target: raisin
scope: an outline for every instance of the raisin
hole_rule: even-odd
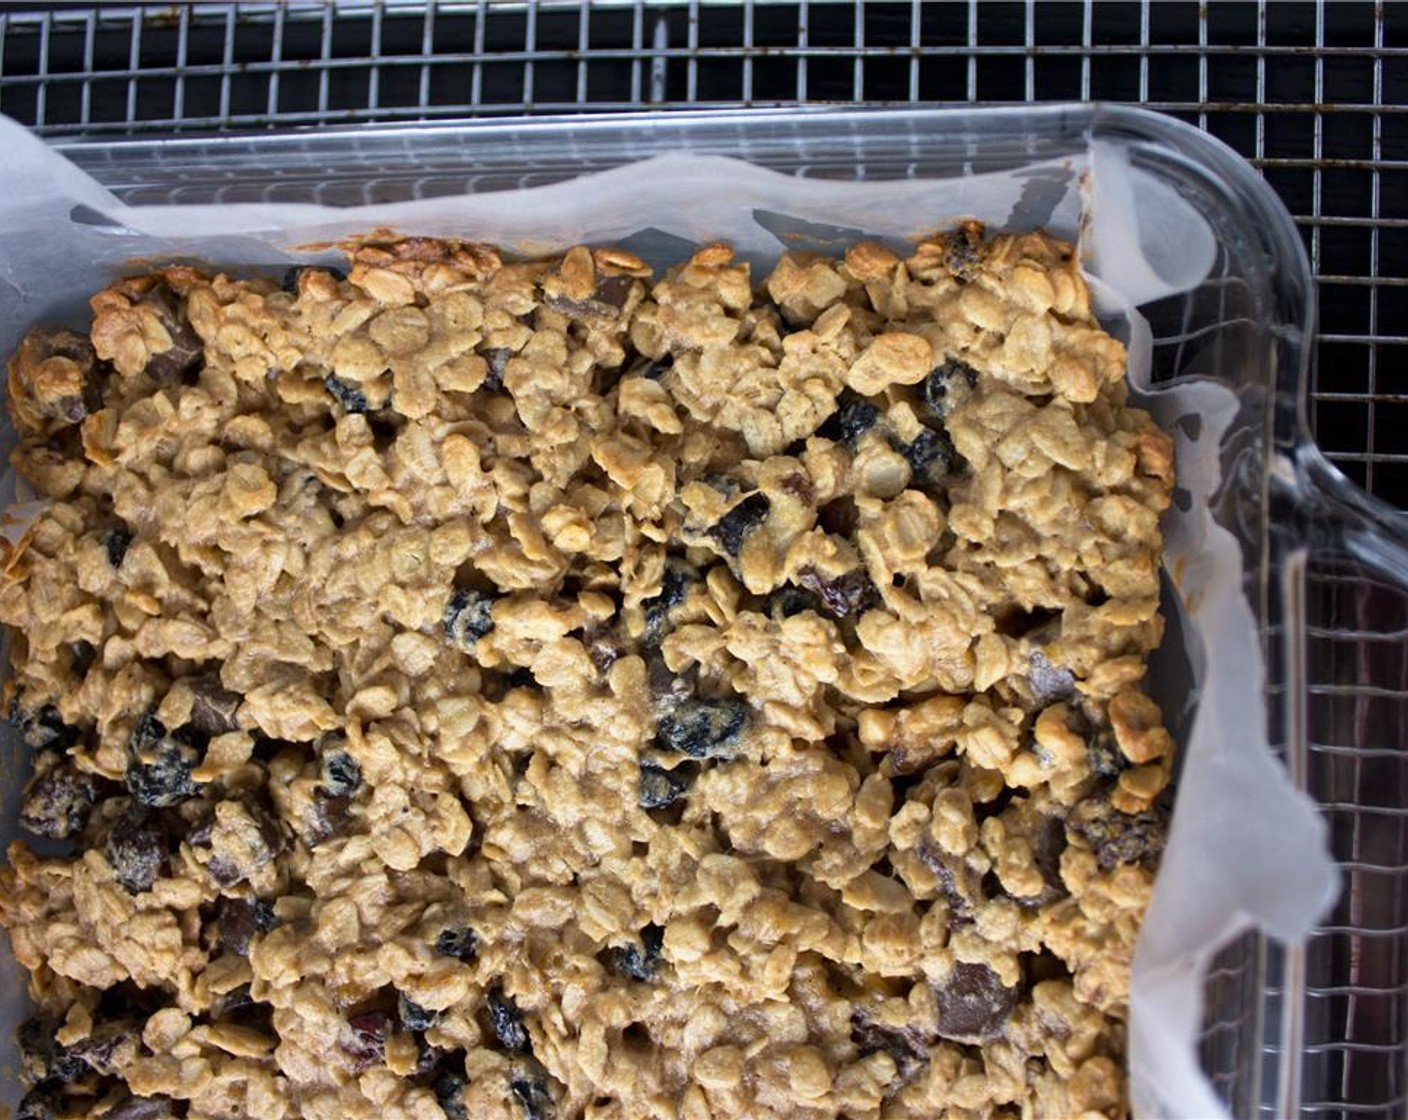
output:
[[[438,936],[436,942],[436,950],[439,954],[455,958],[463,962],[472,962],[477,956],[478,938],[472,929],[463,926],[446,928]]]
[[[662,954],[664,930],[659,926],[651,922],[641,929],[639,945],[632,943],[608,947],[601,955],[602,962],[610,971],[624,977],[647,983],[654,981]]]
[[[199,759],[198,751],[180,732],[168,733],[164,725],[150,712],[138,719],[129,744],[130,759],[126,775],[127,786],[140,803],[149,807],[160,808],[173,806],[196,795],[199,787],[191,775]]]
[[[284,274],[281,286],[283,290],[291,294],[298,295],[302,277],[309,273],[322,273],[330,275],[336,280],[340,282],[347,280],[346,273],[337,268],[297,265],[289,268]]]
[[[1038,703],[1044,705],[1070,697],[1075,692],[1075,676],[1069,669],[1055,665],[1041,650],[1034,650],[1030,657],[1027,678],[1034,700]]]
[[[359,1073],[380,1062],[384,1059],[386,1041],[390,1033],[392,1023],[391,1016],[383,1011],[372,1011],[352,1017],[348,1022],[348,1030],[341,1044],[342,1050],[351,1058],[355,1072]]]
[[[521,1013],[515,1001],[503,991],[502,981],[495,981],[485,992],[485,1004],[492,1033],[504,1049],[516,1054],[526,1053],[531,1049],[530,1040]]]
[[[823,577],[814,568],[808,567],[799,571],[797,578],[802,587],[816,594],[825,610],[831,617],[839,619],[863,612],[877,605],[880,601],[879,595],[868,574],[862,569],[855,569],[832,578]]]
[[[487,594],[468,588],[455,590],[445,609],[442,619],[443,628],[452,645],[467,653],[472,653],[478,640],[494,630],[492,611],[494,598]]]
[[[117,881],[131,894],[139,894],[151,889],[159,875],[166,857],[166,847],[161,833],[150,821],[149,814],[142,808],[135,806],[113,823],[105,842],[105,856],[113,868]]]
[[[614,630],[602,627],[598,629],[594,627],[583,633],[583,643],[592,662],[599,672],[605,673],[612,665],[626,654],[626,647]]]
[[[981,899],[981,887],[973,871],[961,858],[953,856],[939,848],[936,844],[926,839],[921,841],[916,851],[923,863],[935,874],[940,889],[948,906],[950,926],[966,924],[976,916],[975,901]]]
[[[954,1041],[976,1043],[987,1041],[1001,1034],[1019,998],[1019,989],[1005,986],[996,972],[986,965],[957,962],[944,982],[935,988],[938,1006],[937,1027],[939,1036]]]
[[[1119,746],[1113,731],[1107,727],[1096,731],[1088,737],[1086,749],[1087,762],[1092,773],[1101,778],[1114,779],[1128,767],[1128,760]]]
[[[48,703],[35,711],[24,708],[17,693],[11,700],[7,720],[19,730],[26,746],[36,751],[48,749],[62,750],[81,739],[81,732],[76,728],[65,723],[54,705]]]
[[[351,799],[344,795],[334,796],[320,789],[315,791],[312,801],[312,812],[304,833],[305,842],[311,847],[315,847],[343,831],[351,820]]]
[[[20,826],[34,834],[55,839],[66,839],[83,830],[87,823],[98,794],[96,779],[80,771],[69,761],[59,761],[37,776],[27,788],[19,819]]]
[[[957,358],[949,358],[930,372],[923,383],[922,391],[924,403],[931,419],[944,420],[955,406],[963,401],[977,384],[978,374],[970,365]]]
[[[1069,821],[1071,829],[1095,850],[1100,868],[1108,871],[1120,864],[1142,863],[1147,865],[1155,861],[1163,849],[1167,823],[1163,813],[1156,809],[1144,811],[1133,815],[1120,812],[1102,798],[1091,797],[1081,802],[1073,811]]]
[[[468,1110],[463,1098],[467,1083],[465,1077],[453,1071],[447,1070],[439,1074],[434,1083],[434,1092],[436,1100],[448,1120],[468,1120]]]
[[[209,736],[227,733],[237,729],[235,715],[243,698],[239,694],[224,688],[217,677],[207,675],[190,682],[193,700],[188,725],[197,732]]]
[[[321,765],[321,777],[322,787],[330,796],[350,796],[362,785],[362,774],[360,765],[350,754],[343,750],[332,750],[323,755]]]
[[[118,527],[110,530],[102,536],[101,540],[109,565],[115,569],[120,569],[133,539],[132,533],[124,527]]]
[[[511,1067],[509,1077],[510,1089],[523,1107],[527,1120],[552,1120],[555,1115],[555,1104],[549,1089],[547,1072],[534,1058],[516,1060]]]
[[[365,413],[369,411],[369,402],[363,390],[355,383],[330,374],[324,378],[324,384],[330,394],[346,413],[353,414]]]
[[[731,508],[709,531],[729,556],[737,557],[746,536],[765,520],[770,510],[770,500],[760,492],[753,492]]]
[[[880,418],[879,409],[869,401],[848,391],[841,396],[838,410],[821,425],[817,434],[836,442],[843,443],[853,449],[864,434],[876,425]]]
[[[103,1076],[117,1076],[120,1070],[136,1057],[140,1046],[141,1025],[136,1021],[124,1019],[96,1024],[88,1037],[73,1044],[69,1049],[69,1053],[84,1064],[87,1069]]]
[[[851,1017],[851,1040],[858,1048],[862,1056],[879,1052],[890,1055],[902,1078],[908,1078],[922,1065],[929,1060],[929,1039],[918,1029],[912,1025],[896,1027],[878,1021],[863,1009],[858,1009]]]
[[[747,722],[747,706],[737,697],[713,700],[689,699],[682,702],[671,712],[659,720],[657,727],[657,741],[661,747],[697,759],[728,756]]]
[[[424,1031],[430,1029],[438,1020],[438,1012],[425,1008],[414,1001],[403,992],[398,993],[397,1013],[402,1025],[409,1031]]]
[[[943,250],[945,268],[957,278],[965,281],[974,278],[980,270],[984,254],[984,228],[981,222],[969,219],[952,230],[940,235],[937,239]]]
[[[668,770],[648,761],[641,761],[638,800],[641,808],[651,810],[667,808],[686,795],[692,782],[693,775],[682,767]]]
[[[223,950],[246,958],[255,936],[272,931],[281,924],[270,903],[263,900],[222,897],[219,904],[217,921],[220,943]]]

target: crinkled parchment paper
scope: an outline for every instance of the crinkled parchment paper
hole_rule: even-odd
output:
[[[1264,668],[1253,616],[1243,593],[1241,549],[1212,518],[1208,503],[1222,479],[1218,447],[1237,410],[1237,397],[1213,379],[1186,379],[1170,387],[1150,388],[1151,331],[1136,306],[1198,286],[1212,266],[1216,248],[1209,225],[1170,189],[1129,165],[1118,147],[1096,142],[1080,157],[1002,173],[951,179],[845,183],[789,177],[719,157],[670,155],[566,183],[529,189],[342,209],[292,203],[129,208],[15,124],[0,120],[0,349],[7,355],[36,320],[85,325],[86,297],[138,258],[152,265],[180,257],[232,269],[278,269],[306,259],[291,247],[389,227],[409,233],[464,236],[534,254],[585,242],[624,244],[660,269],[681,258],[692,243],[726,238],[759,269],[786,247],[839,251],[861,235],[900,244],[917,234],[974,216],[996,229],[1045,228],[1079,240],[1102,320],[1130,346],[1130,380],[1144,405],[1175,435],[1179,487],[1188,495],[1165,518],[1171,642],[1181,642],[1182,658],[1160,657],[1149,686],[1178,726],[1184,756],[1172,831],[1136,955],[1130,1014],[1132,1092],[1137,1115],[1204,1118],[1226,1115],[1196,1061],[1204,972],[1219,945],[1254,924],[1285,941],[1304,936],[1337,892],[1337,873],[1326,852],[1324,826],[1270,751],[1263,705]],[[6,1037],[23,1012],[15,965],[0,952],[0,1029]],[[13,831],[20,761],[12,738],[4,758],[3,819]],[[0,502],[18,500],[9,479],[0,488]],[[0,440],[12,447],[14,435],[5,425]]]

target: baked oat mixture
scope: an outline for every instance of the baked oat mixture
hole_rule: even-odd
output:
[[[762,282],[718,244],[657,279],[627,252],[577,247],[558,260],[512,264],[481,244],[392,238],[349,246],[351,274],[299,269],[283,285],[174,267],[122,281],[93,297],[91,332],[33,331],[9,364],[9,410],[22,439],[14,464],[48,502],[0,576],[0,618],[13,629],[9,713],[37,754],[21,821],[55,856],[15,843],[0,879],[0,912],[38,1010],[23,1032],[28,1119],[49,1118],[753,1118],[1119,1117],[1127,1110],[1122,1054],[1130,956],[1165,831],[1172,742],[1140,682],[1160,635],[1158,518],[1171,494],[1171,441],[1126,400],[1124,349],[1096,325],[1071,247],[1042,234],[989,238],[974,224],[921,242],[907,258],[866,242],[839,259],[787,254]]]

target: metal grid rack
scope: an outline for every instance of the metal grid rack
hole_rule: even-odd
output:
[[[1092,99],[1138,102],[1197,123],[1255,162],[1297,218],[1319,282],[1320,333],[1309,415],[1321,445],[1345,473],[1402,510],[1408,503],[1408,4],[1258,2],[898,2],[614,0],[328,0],[0,8],[0,110],[52,137],[215,131],[486,115],[828,102],[975,104]],[[1408,782],[1399,712],[1408,695],[1408,607],[1394,592],[1354,572],[1313,565],[1306,581],[1309,772],[1347,877],[1344,898],[1297,962],[1309,991],[1302,1039],[1269,1038],[1260,1023],[1209,1021],[1204,1056],[1231,1093],[1230,1071],[1263,1052],[1269,1066],[1295,1048],[1299,1073],[1293,1098],[1262,1102],[1262,1114],[1331,1118],[1408,1116],[1408,817],[1386,793]],[[1231,1005],[1281,968],[1273,949],[1246,939],[1223,954],[1211,979],[1209,1005]]]

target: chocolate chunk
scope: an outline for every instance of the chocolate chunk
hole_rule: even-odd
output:
[[[468,588],[462,588],[455,591],[445,609],[442,620],[444,632],[453,646],[467,653],[472,653],[478,640],[494,630],[492,610],[495,599],[488,594]]]
[[[1064,823],[1056,817],[1041,814],[1030,831],[1029,838],[1033,854],[1033,861],[1043,880],[1043,889],[1034,896],[1017,896],[1016,901],[1025,908],[1034,909],[1046,906],[1068,896],[1068,891],[1060,873],[1060,858],[1068,844]]]
[[[977,384],[978,374],[970,365],[957,358],[949,358],[928,374],[922,387],[923,399],[929,418],[941,421],[946,418],[956,403],[960,403]]]
[[[1018,989],[1005,986],[996,972],[986,965],[956,962],[947,979],[935,988],[938,1006],[937,1033],[945,1039],[976,1044],[995,1038],[1003,1032],[1020,996]]]
[[[844,392],[838,402],[838,410],[821,425],[816,434],[836,442],[844,443],[853,450],[862,436],[876,425],[880,418],[879,408],[864,398],[849,391]]]
[[[681,767],[668,770],[648,761],[641,761],[640,768],[639,793],[638,800],[642,809],[651,810],[667,808],[686,795],[693,780],[693,773]]]
[[[324,378],[324,384],[330,394],[346,413],[353,414],[365,413],[369,411],[369,402],[363,390],[354,382],[329,374]]]
[[[929,1059],[929,1046],[932,1040],[913,1025],[896,1027],[878,1021],[866,1009],[857,1009],[851,1017],[851,1040],[858,1048],[862,1056],[878,1052],[887,1054],[892,1058],[902,1078],[908,1078]]]
[[[753,492],[731,508],[709,531],[728,555],[735,557],[739,554],[745,537],[764,521],[770,509],[769,499],[760,492]]]
[[[138,806],[134,806],[113,823],[105,842],[105,856],[114,870],[117,881],[130,893],[135,895],[150,890],[160,873],[166,857],[166,847],[161,833],[146,810]]]
[[[585,299],[578,300],[559,295],[545,295],[544,302],[555,310],[575,318],[611,316],[616,314],[624,307],[630,296],[634,279],[628,276],[606,276],[599,278],[593,294]]]
[[[472,929],[465,926],[445,928],[438,936],[436,942],[436,951],[442,955],[453,957],[464,962],[471,962],[477,957],[478,938]]]
[[[219,903],[217,922],[220,942],[224,950],[246,958],[255,936],[272,931],[281,924],[270,903],[263,900],[223,897]]]
[[[864,569],[856,569],[834,577],[824,577],[813,568],[807,567],[798,572],[797,578],[802,587],[816,594],[826,614],[838,619],[861,613],[879,604],[880,596],[869,576]]]
[[[531,1043],[520,1011],[515,1001],[505,993],[501,981],[496,981],[485,991],[485,1005],[492,1033],[502,1047],[511,1053],[519,1054],[526,1053],[531,1049]]]
[[[200,789],[191,775],[199,761],[199,753],[182,732],[169,733],[163,723],[150,713],[145,713],[137,722],[129,743],[129,763],[125,778],[128,787],[141,804],[155,808],[170,807],[195,796]]]
[[[402,1025],[409,1031],[424,1031],[430,1029],[438,1020],[439,1014],[418,1004],[404,993],[398,993],[397,1013]]]
[[[124,527],[117,527],[107,531],[101,539],[109,564],[115,569],[120,568],[132,542],[133,536],[131,532]]]
[[[1103,798],[1091,796],[1077,805],[1069,819],[1070,829],[1095,850],[1100,868],[1107,871],[1120,864],[1142,863],[1148,865],[1156,861],[1162,851],[1166,837],[1167,822],[1163,813],[1157,808],[1131,815],[1118,811]]]
[[[555,1115],[555,1104],[548,1085],[548,1074],[540,1063],[531,1058],[519,1058],[511,1065],[509,1077],[510,1089],[523,1108],[527,1120],[552,1120]]]
[[[174,380],[193,368],[202,358],[204,344],[186,317],[183,301],[163,281],[154,287],[138,301],[153,308],[171,340],[171,346],[163,352],[152,354],[147,363],[146,372],[156,380]]]
[[[26,791],[19,817],[21,827],[34,834],[54,839],[66,839],[83,830],[87,823],[98,793],[96,780],[90,775],[79,771],[73,763],[66,761],[54,762],[32,781]]]
[[[660,719],[657,725],[657,742],[662,749],[678,752],[697,759],[728,757],[747,721],[747,706],[736,697],[712,700],[689,699],[682,702],[671,712]]]
[[[352,1017],[348,1022],[348,1029],[341,1043],[342,1050],[351,1058],[354,1071],[359,1073],[384,1060],[386,1041],[392,1029],[391,1015],[383,1011],[372,1011]]]
[[[236,714],[243,699],[239,694],[223,687],[216,676],[200,677],[190,683],[193,698],[191,711],[187,725],[196,731],[208,736],[223,734],[237,729]]]

